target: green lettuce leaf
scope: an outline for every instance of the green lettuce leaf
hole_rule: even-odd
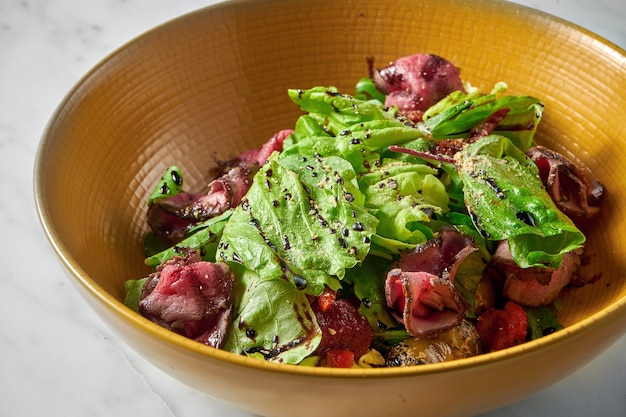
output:
[[[233,289],[233,324],[222,349],[239,354],[246,354],[254,357],[260,354],[265,359],[282,363],[297,364],[314,352],[321,340],[321,332],[305,293],[296,289],[290,282],[282,279],[267,279],[237,264],[232,264],[236,279]]]
[[[558,321],[557,314],[557,309],[554,303],[548,306],[530,307],[524,307],[527,314],[528,324],[528,340],[534,340],[555,332],[563,328],[562,324]]]
[[[392,261],[383,259],[373,256],[368,256],[363,264],[347,271],[345,281],[351,285],[355,296],[360,300],[359,311],[368,321],[374,330],[375,337],[380,338],[387,339],[389,332],[398,333],[394,331],[399,329],[404,330],[404,326],[400,324],[391,315],[387,307],[384,287],[386,274],[391,265]],[[404,333],[404,339],[409,335]]]
[[[350,162],[357,173],[367,172],[380,161],[379,152],[393,144],[404,143],[430,134],[402,117],[400,119],[395,111],[385,109],[381,103],[374,100],[364,101],[348,95],[338,93],[335,88],[316,87],[308,90],[289,90],[290,97],[303,110],[309,113],[299,118],[294,132],[284,146],[283,154],[303,155],[340,156]]]
[[[484,138],[480,141],[458,153],[455,164],[463,183],[466,206],[478,231],[485,237],[492,240],[507,240],[514,259],[520,267],[549,265],[558,268],[564,254],[581,247],[585,241],[585,236],[574,224],[571,220],[558,209],[542,184],[533,165],[520,162],[518,158],[506,154],[501,157],[497,157],[490,153],[480,154],[478,150],[515,149],[505,146],[482,146],[483,139],[486,143],[496,140],[506,141],[506,138],[494,136]]]
[[[180,248],[189,248],[199,250],[201,257],[204,261],[209,261],[214,262],[216,259],[217,246],[223,230],[233,211],[229,210],[217,216],[206,220],[194,226],[191,230],[187,232],[186,237],[180,242],[146,258],[145,264],[152,267],[156,267],[160,264],[178,255]]]
[[[391,160],[386,160],[378,167],[369,173],[362,175],[359,179],[359,184],[365,196],[365,206],[378,218],[379,222],[376,232],[377,237],[383,238],[375,241],[379,249],[390,254],[398,254],[400,250],[407,249],[417,244],[423,243],[431,238],[433,234],[432,230],[428,227],[428,223],[434,214],[441,214],[447,211],[448,197],[445,187],[437,177],[437,170],[424,164],[414,164]]]
[[[176,195],[183,190],[183,177],[180,170],[177,166],[170,166],[166,171],[159,182],[154,189],[147,201],[148,206],[159,200]]]
[[[355,92],[354,97],[366,101],[371,100],[375,100],[381,104],[384,104],[386,98],[385,94],[381,93],[376,87],[372,79],[368,77],[360,78],[355,87]]]
[[[482,277],[485,266],[490,256],[484,257],[485,253],[484,251],[476,251],[467,256],[459,266],[456,272],[454,282],[454,286],[468,303],[470,307],[466,313],[466,317],[472,318],[476,318],[476,299],[475,295],[480,281]]]
[[[436,117],[439,117],[451,108],[463,104],[468,107],[482,97],[487,96],[485,100],[490,100],[506,91],[508,88],[507,83],[499,82],[494,87],[488,96],[477,88],[472,86],[468,83],[464,83],[465,92],[459,90],[452,92],[437,103],[427,109],[422,116],[423,121],[428,121]],[[442,119],[445,120],[456,113],[450,113]]]
[[[319,86],[306,90],[300,90],[292,89],[288,90],[289,96],[305,113],[323,115],[325,122],[325,130],[332,132],[333,136],[337,135],[347,127],[356,125],[361,122],[377,120],[396,120],[395,111],[387,110],[378,102],[361,100],[347,94],[343,94],[333,87],[325,87]]]
[[[138,312],[138,305],[141,299],[141,295],[145,282],[148,278],[143,278],[136,280],[129,280],[125,281],[124,287],[125,293],[124,304],[131,309],[136,312]]]
[[[313,295],[319,295],[325,286],[337,290],[346,270],[360,263],[368,253],[370,239],[376,228],[377,219],[366,211],[361,205],[363,198],[353,181],[356,175],[349,163],[339,157],[311,158],[303,165],[300,157],[285,155],[280,161],[275,153],[255,176],[252,186],[224,229],[217,256],[223,260],[240,263],[264,277],[284,278]]]
[[[484,95],[473,90],[468,93],[458,91],[451,94],[429,109],[424,115],[423,127],[431,133],[434,139],[467,137],[468,133],[495,112],[501,109],[508,109],[508,113],[493,133],[509,138],[520,150],[525,151],[533,145],[534,135],[542,117],[544,105],[539,99],[527,96],[500,96],[506,88],[505,84],[499,83],[490,94]]]

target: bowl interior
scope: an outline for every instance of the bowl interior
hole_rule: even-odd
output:
[[[589,263],[583,272],[595,280],[583,288],[566,292],[561,319],[568,326],[596,314],[613,303],[624,303],[625,291],[626,228],[624,183],[626,179],[626,123],[625,77],[626,61],[623,51],[585,31],[541,13],[497,1],[395,1],[393,7],[374,1],[329,2],[315,0],[289,3],[270,1],[234,1],[203,9],[152,30],[107,57],[78,83],[58,108],[43,137],[37,159],[35,180],[37,204],[44,228],[63,262],[77,273],[80,284],[113,298],[106,301],[121,309],[124,281],[145,276],[150,270],[143,265],[142,240],[147,228],[145,219],[146,199],[165,169],[174,163],[182,169],[187,190],[200,190],[216,160],[227,158],[259,145],[280,129],[292,127],[300,111],[287,97],[286,89],[330,85],[352,94],[356,81],[367,74],[366,57],[372,57],[380,66],[396,58],[419,52],[430,52],[445,57],[461,68],[462,78],[487,91],[498,81],[506,81],[511,93],[532,95],[544,99],[547,108],[536,139],[585,165],[605,186],[607,193],[602,215],[587,224]]]

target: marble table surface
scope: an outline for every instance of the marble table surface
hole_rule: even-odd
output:
[[[178,382],[154,367],[121,342],[94,314],[74,289],[58,263],[41,230],[33,204],[32,175],[34,159],[40,137],[55,107],[82,75],[114,49],[152,27],[177,16],[215,2],[196,0],[0,0],[0,212],[0,316],[2,320],[0,340],[0,416],[149,416],[154,417],[219,416],[250,417],[247,413],[226,406]],[[599,357],[562,381],[523,400],[487,414],[482,417],[543,416],[596,417],[623,416],[626,408],[626,336]],[[516,2],[543,10],[578,24],[626,48],[626,2],[622,0],[530,0]]]

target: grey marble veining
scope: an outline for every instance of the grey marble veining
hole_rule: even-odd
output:
[[[72,86],[92,67],[113,50],[145,31],[169,19],[215,2],[195,0],[105,0],[89,1],[55,0],[0,0],[0,166],[3,170],[0,182],[0,316],[2,320],[0,339],[0,416],[124,416],[147,415],[154,417],[223,416],[243,417],[251,415],[221,404],[182,384],[156,369],[123,344],[91,311],[66,277],[41,231],[34,208],[32,195],[33,163],[40,137],[55,108]],[[595,360],[559,383],[506,408],[489,413],[483,417],[525,416],[622,417],[626,405],[626,336]],[[578,24],[626,48],[626,2],[619,0],[529,0],[515,2],[542,10]]]

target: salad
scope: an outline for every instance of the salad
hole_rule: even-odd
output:
[[[485,93],[460,78],[460,70],[446,59],[430,54],[415,54],[378,69],[370,58],[368,76],[358,81],[352,95],[327,86],[288,90],[288,96],[303,112],[292,128],[279,131],[261,147],[223,162],[205,191],[185,191],[182,171],[170,166],[148,200],[147,218],[151,229],[145,240],[146,263],[155,269],[149,276],[127,281],[125,304],[157,324],[209,346],[273,362],[313,366],[348,367],[408,366],[453,360],[510,347],[559,330],[559,295],[564,287],[585,285],[585,279],[578,274],[586,238],[576,222],[598,214],[603,192],[600,182],[587,180],[583,170],[562,155],[535,143],[534,137],[545,107],[539,98],[506,94],[507,86],[501,82]]]

